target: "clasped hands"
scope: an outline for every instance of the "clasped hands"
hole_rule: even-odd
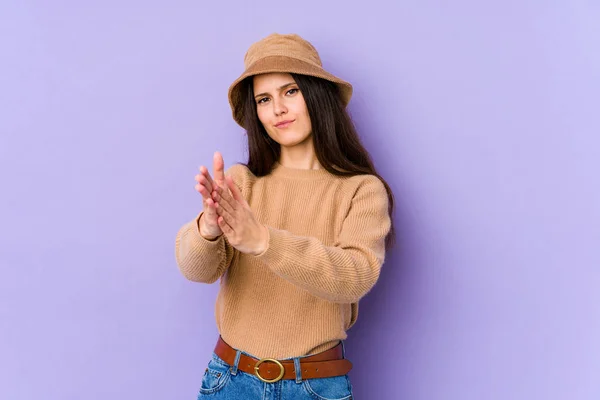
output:
[[[252,210],[231,177],[224,175],[224,163],[220,152],[215,152],[213,159],[213,166],[214,180],[210,175],[206,167],[200,166],[200,174],[196,175],[196,190],[203,195],[204,211],[200,223],[200,231],[203,236],[216,237],[223,233],[230,244],[240,252],[253,255],[258,255],[265,251],[268,246],[269,234],[266,226],[257,221]]]

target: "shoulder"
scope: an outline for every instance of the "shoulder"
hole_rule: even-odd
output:
[[[243,193],[245,188],[252,185],[252,183],[257,179],[254,175],[245,165],[240,163],[236,163],[227,168],[225,172],[225,176],[231,176],[238,187]]]
[[[377,176],[369,174],[363,174],[346,178],[346,196],[350,197],[349,202],[349,212],[361,215],[376,215],[384,219],[388,213],[389,201],[387,189],[382,180]]]
[[[375,175],[367,174],[363,174],[361,175],[355,175],[351,177],[346,178],[345,184],[349,186],[352,190],[354,197],[358,194],[363,194],[361,195],[370,194],[376,196],[387,196],[387,191],[385,186],[380,178]]]
[[[240,163],[237,163],[232,165],[226,169],[225,174],[231,176],[235,179],[235,178],[239,178],[241,179],[245,178],[249,175],[253,175],[251,171],[244,165]]]

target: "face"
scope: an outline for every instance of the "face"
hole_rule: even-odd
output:
[[[298,86],[290,74],[278,73],[269,73],[254,76],[253,81],[254,94],[258,117],[269,136],[283,147],[289,148],[300,145],[312,144],[312,134],[311,123],[306,104]]]

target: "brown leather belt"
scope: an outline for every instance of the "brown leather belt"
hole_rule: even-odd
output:
[[[343,357],[342,342],[333,348],[317,354],[300,358],[301,373],[302,379],[308,379],[341,376],[347,374],[352,368],[352,363]],[[257,359],[246,355],[242,353],[238,365],[238,369],[244,372],[255,375],[261,380],[268,383],[276,382],[282,379],[296,379],[296,373],[293,360]],[[236,350],[219,337],[214,351],[217,356],[231,366],[235,364]]]

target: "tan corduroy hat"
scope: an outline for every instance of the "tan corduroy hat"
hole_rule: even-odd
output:
[[[244,58],[245,70],[239,78],[230,86],[228,94],[234,120],[241,126],[244,127],[245,118],[244,113],[244,94],[240,83],[246,78],[257,74],[277,72],[302,74],[320,78],[333,82],[338,85],[345,107],[351,99],[353,89],[351,84],[335,76],[324,70],[318,53],[314,46],[296,34],[280,34],[274,33],[251,45]]]

